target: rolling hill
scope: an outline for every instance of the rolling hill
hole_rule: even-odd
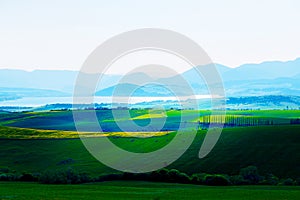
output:
[[[285,62],[277,61],[273,61],[256,64],[246,64],[235,68],[231,68],[219,64],[215,64],[216,68],[220,75],[224,83],[226,94],[228,96],[249,96],[272,95],[289,95],[300,96],[300,90],[299,76],[300,72],[300,58],[290,61]],[[49,91],[43,95],[49,96],[52,95],[51,91],[56,91],[64,93],[72,94],[78,72],[74,71],[52,70],[37,70],[30,72],[19,70],[0,69],[0,92],[4,92],[4,88],[15,88],[32,89],[32,94],[35,93],[34,89],[41,89]],[[191,92],[186,92],[187,88],[183,86],[182,80],[186,80],[196,94],[208,94],[204,79],[193,68],[181,74],[169,77],[156,77],[150,76],[145,72],[131,73],[125,78],[120,75],[113,75],[105,74],[97,88],[96,95],[101,96],[110,96],[118,83],[123,91],[119,96],[124,96],[124,92],[141,85],[145,83],[160,83],[168,87],[175,88],[184,95]],[[167,90],[160,88],[142,87],[137,89],[135,94],[138,96],[166,96],[170,94]],[[213,66],[210,63],[209,65],[196,67],[208,70]]]
[[[300,177],[300,155],[294,152],[300,152],[300,145],[299,125],[289,126],[282,126],[268,126],[256,127],[230,128],[224,129],[222,134],[218,142],[212,151],[203,159],[198,158],[199,149],[203,141],[206,131],[199,131],[193,143],[183,156],[168,167],[170,169],[174,168],[189,174],[202,172],[213,173],[237,174],[241,168],[251,165],[257,166],[261,174],[271,173],[282,178],[287,177],[295,178]],[[9,168],[21,172],[25,171],[30,172],[41,172],[45,170],[58,169],[71,167],[83,172],[87,172],[94,175],[116,172],[116,171],[107,167],[99,162],[89,154],[79,139],[6,139],[2,138],[0,141],[0,166]],[[152,150],[157,149],[168,143],[175,132],[161,136],[145,138],[127,137],[111,137],[110,140],[120,147],[129,151],[140,152],[148,152]],[[9,129],[0,129],[0,131],[6,131],[6,135],[10,131],[14,131],[14,127]],[[35,132],[43,135],[43,131]],[[72,160],[72,162],[62,162],[66,160]],[[46,133],[51,135],[51,131]],[[145,164],[152,161],[148,160]]]

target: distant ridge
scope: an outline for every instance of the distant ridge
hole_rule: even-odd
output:
[[[300,57],[294,60],[285,62],[279,61],[269,61],[256,64],[245,64],[235,68],[231,68],[220,64],[215,65],[223,81],[226,91],[226,95],[231,96],[280,95],[300,95]],[[31,72],[21,70],[5,69],[0,69],[0,87],[5,88],[14,88],[51,90],[59,92],[64,96],[66,93],[71,94],[73,92],[78,72],[65,70],[35,70]],[[165,78],[157,77],[150,77],[146,74],[141,72],[131,74],[122,81],[122,86],[126,91],[126,83],[129,88],[133,85],[141,85],[144,81],[164,83],[167,86],[177,87],[179,91],[183,91],[182,85],[180,80],[184,79],[190,84],[196,94],[208,94],[203,78],[193,69],[189,69],[181,74]],[[112,95],[112,91],[122,78],[122,75],[108,75],[104,74],[100,87],[97,88],[96,95]],[[139,96],[165,96],[169,94],[168,92],[158,88],[153,89],[144,87],[137,90],[135,94]],[[203,66],[198,66],[199,69],[201,67],[209,69],[213,64]],[[5,94],[4,90],[0,88],[0,96]],[[48,95],[52,95],[50,91]]]

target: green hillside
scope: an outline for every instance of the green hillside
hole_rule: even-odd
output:
[[[219,123],[222,116],[215,115],[210,117],[212,111],[203,110],[199,111],[193,110],[167,110],[166,112],[154,110],[115,110],[117,116],[123,116],[124,112],[130,112],[130,118],[114,117],[112,110],[96,110],[96,116],[104,132],[118,132],[122,131],[116,122],[121,123],[128,131],[160,131],[155,129],[155,124],[152,124],[153,130],[150,126],[147,130],[143,127],[138,130],[130,126],[128,122],[132,120],[140,126],[145,126],[149,124],[151,118],[160,119],[166,117],[166,122],[163,128],[163,130],[173,131],[178,130],[182,116],[188,117],[191,120],[187,122],[193,123],[197,126],[198,121],[203,122],[209,118],[210,122]],[[57,130],[76,131],[72,111],[48,111],[46,112],[33,112],[11,113],[0,113],[0,125],[5,126],[9,126],[25,128],[30,128],[50,130]],[[238,111],[234,110],[232,111],[226,111],[226,121],[230,127],[232,126],[257,125],[257,126],[269,124],[279,125],[288,124],[294,119],[300,119],[300,110],[252,110]],[[83,119],[79,122],[87,127],[91,124],[89,119]],[[94,111],[86,110],[74,111],[77,112],[88,113]]]
[[[298,153],[300,150],[300,125],[279,125],[275,126],[249,127],[228,128],[222,130],[223,132],[216,146],[208,156],[200,160],[198,154],[201,144],[206,133],[205,131],[199,131],[196,138],[191,146],[181,158],[167,168],[175,168],[189,174],[201,172],[216,173],[237,174],[241,168],[251,165],[257,166],[261,173],[272,173],[280,177],[300,177],[300,156]],[[114,171],[100,163],[89,154],[82,144],[80,140],[75,138],[61,139],[35,139],[6,139],[3,136],[0,142],[0,166],[7,167],[21,172],[25,171],[30,172],[40,172],[49,169],[65,168],[71,166],[76,169],[83,172],[88,172],[94,175],[98,175],[104,173],[110,173]],[[136,152],[148,152],[160,148],[169,142],[176,133],[172,132],[167,134],[145,138],[129,137],[120,137],[110,136],[111,141],[124,149]],[[0,128],[0,135],[9,135],[15,132],[20,133],[20,129],[12,128]],[[21,129],[25,132],[34,130]],[[42,134],[43,130],[34,132]],[[52,132],[47,132],[50,138]],[[59,134],[55,131],[54,134]]]

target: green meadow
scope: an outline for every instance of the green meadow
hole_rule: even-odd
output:
[[[160,119],[166,118],[166,123],[162,130],[173,131],[178,129],[182,117],[184,116],[190,120],[189,123],[203,122],[209,118],[210,118],[210,122],[220,123],[221,117],[217,115],[211,117],[211,111],[205,110],[201,111],[191,110],[169,110],[165,111],[155,110],[116,110],[114,116],[111,110],[96,110],[96,115],[101,126],[104,132],[122,132],[117,123],[122,123],[128,131],[133,132],[149,131],[148,132],[160,131],[155,129],[155,124],[153,124],[154,129],[143,129],[137,130],[131,127],[126,127],[129,120],[133,120],[138,125],[143,127],[149,124],[151,118]],[[9,113],[0,113],[0,126],[6,126],[26,128],[31,128],[49,130],[55,130],[76,131],[76,129],[73,118],[72,111],[47,111],[43,112],[31,112]],[[236,126],[251,125],[246,123],[250,120],[257,126],[264,125],[268,122],[268,124],[283,125],[290,124],[291,120],[300,118],[300,110],[260,110],[230,111],[226,111],[226,117],[225,121],[229,124],[237,120],[241,119],[241,120],[232,124],[232,126]],[[89,126],[89,119],[83,119],[79,122],[84,125]],[[85,115],[95,111],[86,110],[74,111],[76,112],[80,112]],[[129,112],[130,118],[122,117],[124,112]]]
[[[250,165],[254,165],[258,167],[263,174],[269,172],[281,177],[300,177],[300,157],[297,153],[300,149],[300,144],[299,125],[291,126],[274,126],[256,127],[234,128],[224,129],[222,134],[216,146],[208,156],[200,160],[197,156],[204,137],[207,131],[199,131],[194,141],[188,150],[184,153],[182,157],[168,167],[174,168],[190,174],[203,172],[210,173],[218,173],[235,174],[242,168]],[[44,170],[71,167],[73,167],[80,171],[87,172],[94,174],[109,173],[115,171],[103,165],[93,158],[85,148],[80,139],[0,139],[0,166],[8,167],[21,172],[25,171],[30,172],[40,172]],[[146,138],[126,137],[110,137],[111,141],[124,149],[135,152],[148,152],[160,148],[166,144],[172,139],[174,132],[167,135]],[[58,163],[71,158],[73,162],[62,165]]]
[[[191,146],[179,159],[166,168],[170,169],[176,169],[189,175],[200,173],[235,175],[239,173],[240,169],[252,165],[257,167],[261,176],[271,173],[283,179],[288,178],[298,179],[300,175],[300,158],[299,154],[300,148],[300,124],[295,123],[300,117],[300,111],[296,110],[244,111],[227,111],[225,119],[217,116],[210,116],[211,111],[186,111],[170,110],[165,113],[146,110],[130,110],[130,118],[114,118],[110,110],[97,110],[96,114],[101,125],[106,132],[85,132],[80,134],[87,140],[94,140],[100,137],[107,137],[119,147],[132,152],[150,152],[161,148],[170,142],[177,133],[177,129],[182,115],[188,115],[195,126],[200,123],[204,124],[208,120],[213,123],[218,123],[221,119],[226,124],[216,145],[210,153],[203,159],[198,158],[199,150],[207,133],[207,128],[200,128]],[[83,173],[87,173],[93,177],[119,172],[104,165],[98,161],[86,150],[78,136],[75,128],[71,111],[50,111],[46,112],[0,113],[0,169],[9,169],[15,173],[42,173],[50,170],[62,170],[70,168]],[[218,187],[168,183],[162,183],[135,181],[113,181],[107,182],[72,185],[48,185],[24,182],[0,182],[0,199],[111,199],[298,199],[300,192],[299,186],[236,186]],[[167,119],[163,131],[157,131],[152,129],[140,130],[133,129],[126,132],[119,130],[116,122],[126,123],[130,120],[143,127],[149,124],[150,118]],[[88,125],[88,121],[83,120],[79,123]],[[76,111],[80,112],[92,112],[90,111]]]
[[[281,200],[285,199],[292,200],[298,200],[300,193],[300,187],[274,186],[242,186],[220,187],[189,185],[180,184],[160,183],[126,181],[115,181],[113,182],[108,182],[92,184],[70,185],[46,185],[34,183],[12,182],[0,182],[0,199],[4,200],[13,199],[25,200],[26,199],[42,199],[47,200],[58,199],[62,200],[67,199],[79,200],[84,199],[88,200],[101,199],[150,199],[154,200],[165,199],[200,199],[211,200],[220,199],[233,200],[237,199],[254,200]]]

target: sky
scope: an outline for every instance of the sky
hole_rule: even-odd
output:
[[[126,31],[142,28],[158,28],[169,29],[185,35],[199,44],[207,53],[213,62],[222,64],[231,67],[235,67],[247,63],[259,63],[265,61],[279,60],[283,61],[292,60],[300,57],[300,28],[299,24],[300,18],[300,0],[229,0],[225,1],[209,0],[154,0],[148,1],[144,0],[82,1],[57,1],[29,0],[25,1],[17,0],[0,0],[0,69],[21,69],[25,70],[44,69],[79,70],[83,63],[91,52],[100,44],[111,37]]]

